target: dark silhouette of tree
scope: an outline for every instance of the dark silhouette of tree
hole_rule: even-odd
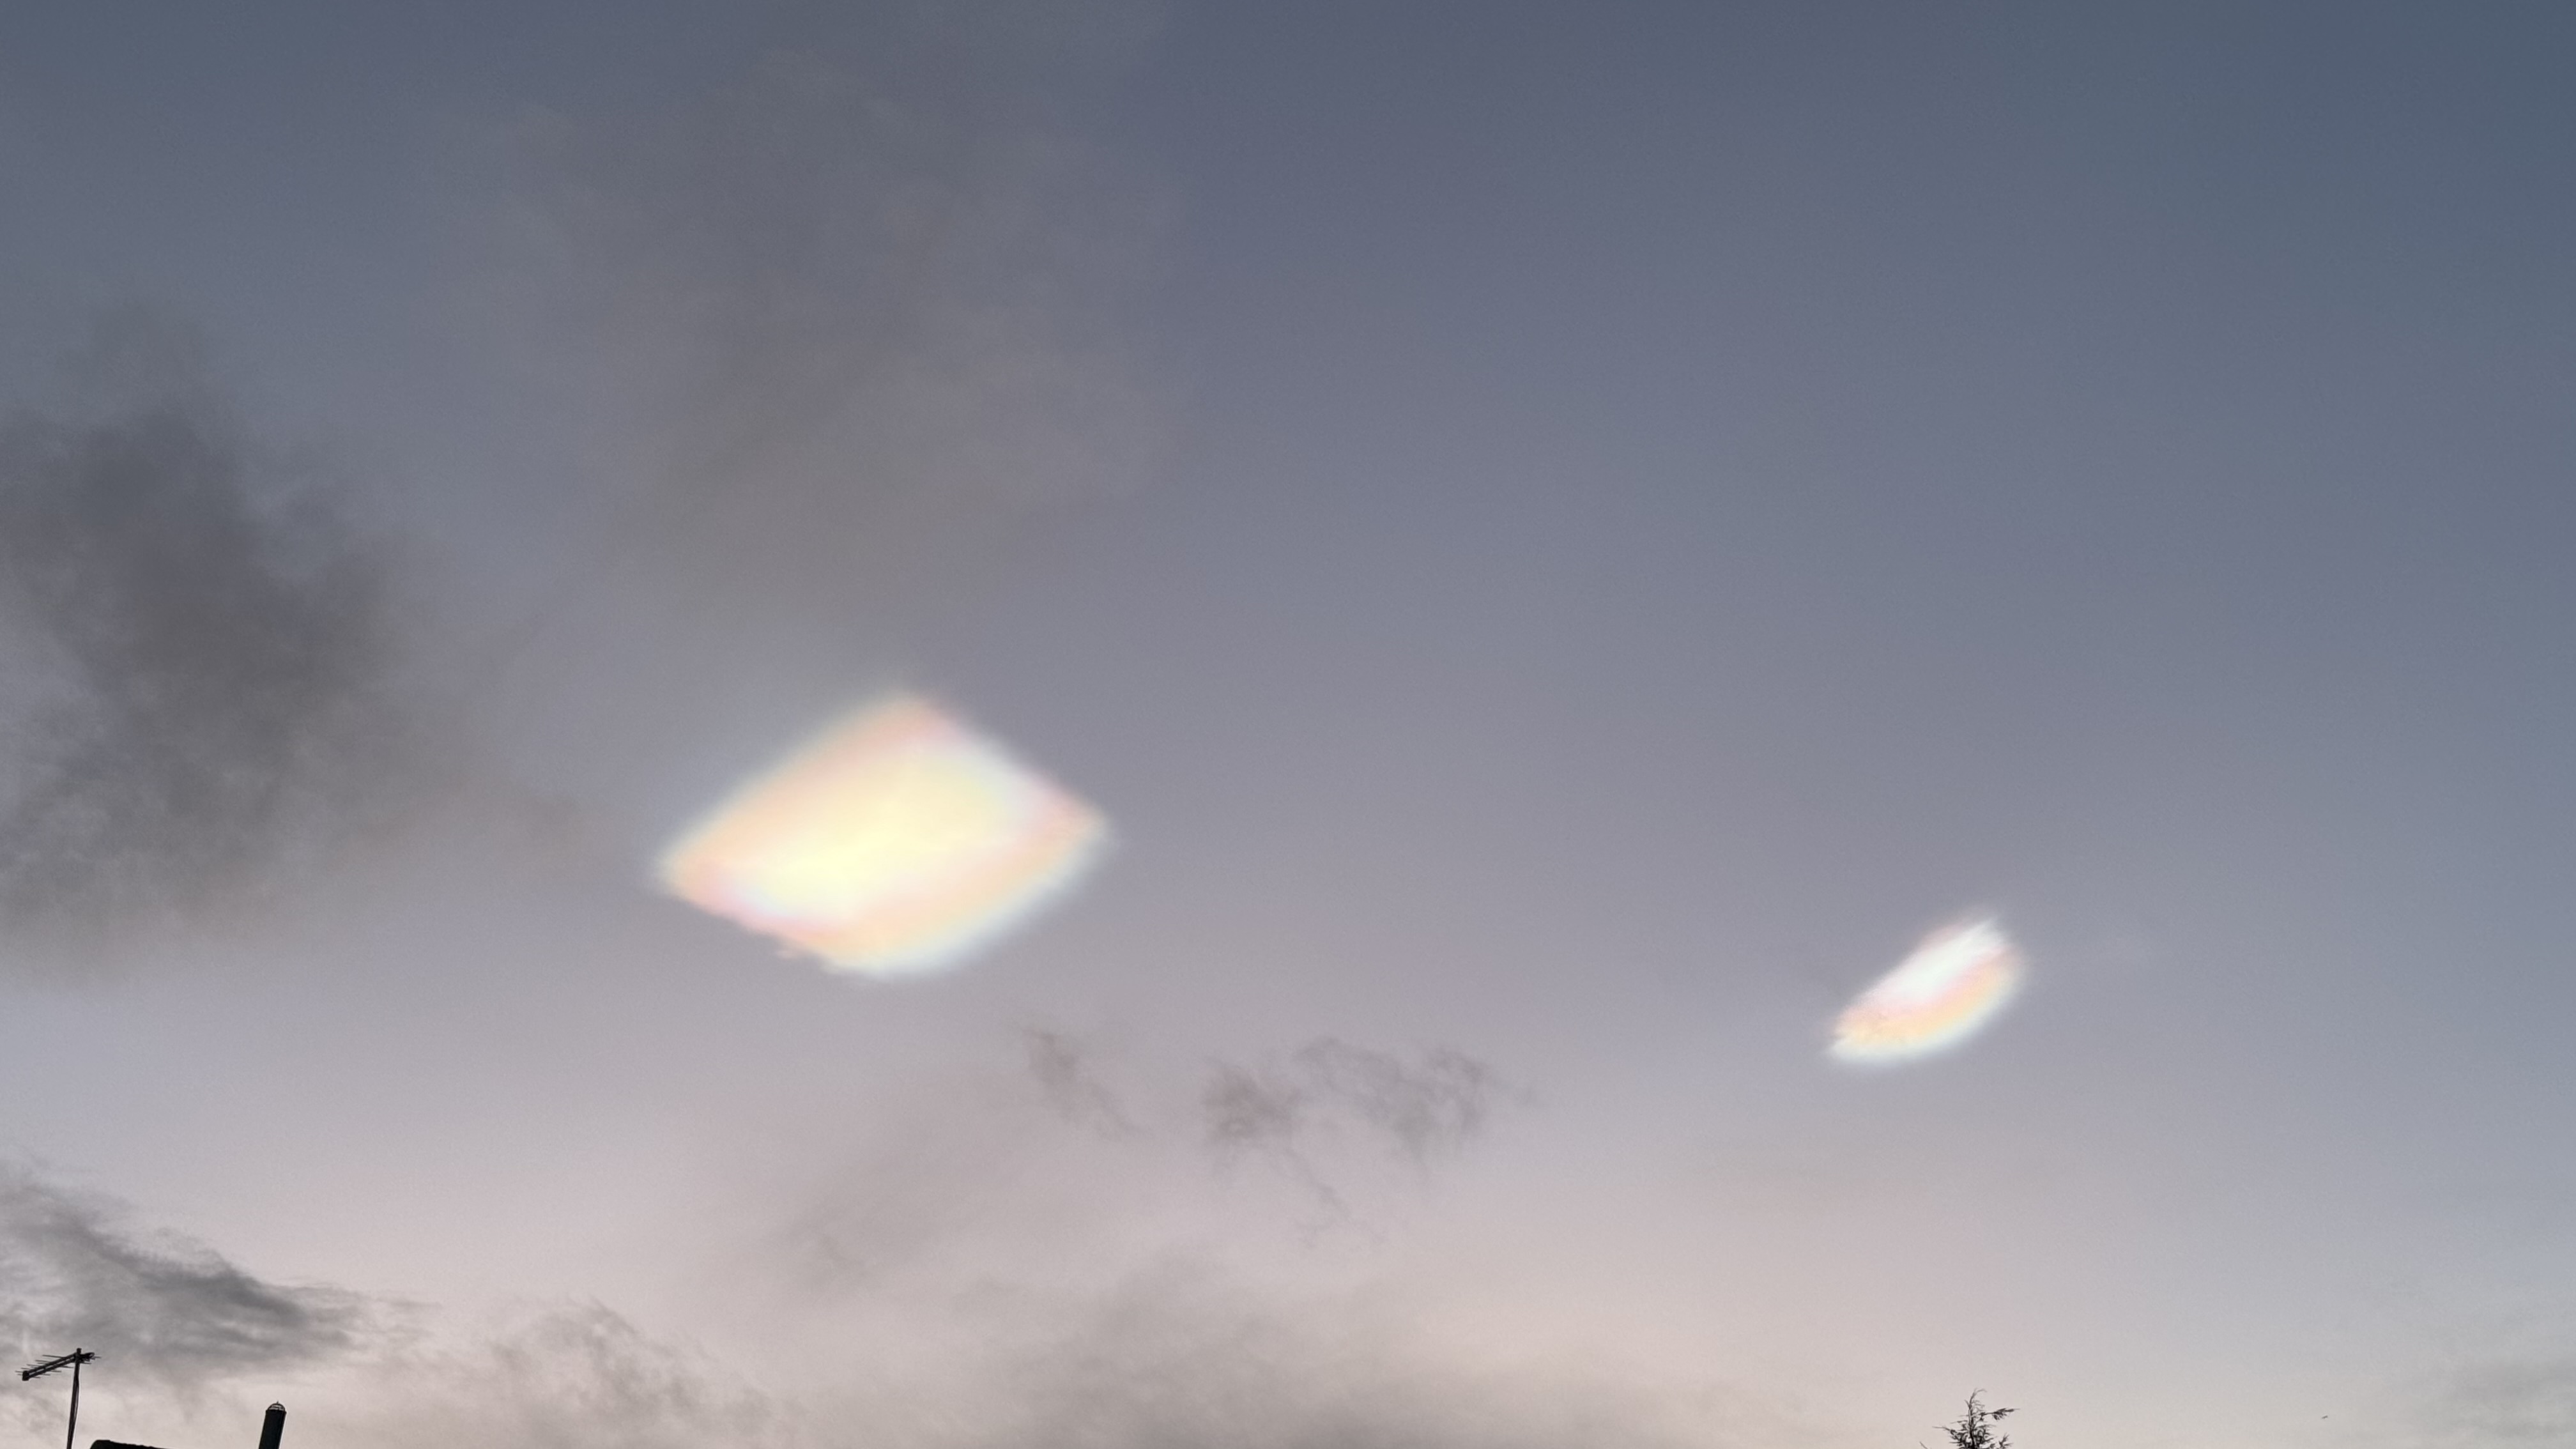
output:
[[[1982,1404],[1982,1390],[1969,1396],[1962,1418],[1955,1424],[1944,1426],[1943,1431],[1951,1441],[1952,1449],[2009,1449],[2010,1439],[1998,1429],[2000,1421],[2014,1412],[2012,1407],[1989,1409]]]

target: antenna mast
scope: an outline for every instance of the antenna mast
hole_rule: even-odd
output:
[[[68,1366],[72,1371],[72,1386],[66,1436],[66,1449],[73,1449],[76,1434],[80,1387],[80,1370],[82,1365],[95,1360],[96,1354],[77,1348],[71,1353],[30,1365],[20,1371],[22,1381],[30,1381]]]

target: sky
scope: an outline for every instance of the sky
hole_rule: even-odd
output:
[[[2570,459],[2576,459],[2576,12],[2543,4],[1964,5],[920,0],[173,7],[38,2],[0,13],[0,1321],[29,1359],[87,1346],[83,1433],[177,1449],[251,1442],[272,1399],[299,1449],[725,1444],[762,1449],[1850,1449],[1926,1442],[1980,1390],[2025,1448],[2537,1446],[2576,1437],[2576,968]],[[967,959],[885,979],[835,969],[670,896],[655,868],[713,809],[854,708],[931,700],[1105,823],[1089,872]],[[1991,916],[2024,963],[2005,1009],[1946,1052],[1858,1067],[1829,1053],[1836,1016],[1932,933]],[[0,1433],[59,1433],[61,1383],[11,1386]]]

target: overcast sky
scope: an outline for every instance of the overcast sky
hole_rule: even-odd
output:
[[[0,1321],[32,1356],[92,1346],[83,1432],[180,1448],[250,1443],[272,1398],[300,1449],[448,1444],[1170,1449],[1902,1449],[1984,1389],[2025,1447],[2551,1445],[2576,1437],[2576,753],[2576,188],[2576,13],[2561,5],[1199,4],[88,3],[0,13],[0,1150]],[[655,893],[655,853],[728,788],[848,706],[894,687],[937,695],[1103,810],[1118,846],[1083,891],[957,972],[900,983],[839,978]],[[2022,998],[1957,1052],[1865,1073],[1825,1058],[1834,1013],[1934,926],[1995,911],[2031,962]],[[7,1433],[60,1432],[54,1381],[8,1389]]]

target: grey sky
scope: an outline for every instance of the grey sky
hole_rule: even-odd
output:
[[[391,617],[381,683],[406,711],[400,820],[253,853],[107,972],[14,971],[0,1078],[29,1201],[125,1202],[279,1302],[406,1305],[332,1350],[202,1384],[102,1361],[99,1433],[214,1445],[287,1396],[300,1443],[703,1441],[952,1445],[1906,1445],[1982,1387],[2029,1445],[2519,1445],[2576,1433],[2570,824],[2576,336],[2576,19],[2559,6],[1196,4],[1131,5],[224,7],[18,5],[0,26],[0,396],[56,430],[133,414],[113,388],[62,371],[108,314],[196,327],[261,501],[334,495]],[[894,682],[936,690],[1109,812],[1121,846],[1089,891],[959,975],[894,988],[831,980],[650,893],[652,852],[724,787],[848,702]],[[1873,1076],[1822,1060],[1831,1013],[1929,927],[1973,906],[2000,911],[2034,962],[2026,997],[1960,1054]],[[1227,1081],[1290,1093],[1451,1061],[1493,1076],[1473,1133],[1409,1154],[1361,1100],[1302,1119],[1292,1156],[1210,1149],[1210,1102]],[[3,722],[46,706],[41,620],[13,603]]]

